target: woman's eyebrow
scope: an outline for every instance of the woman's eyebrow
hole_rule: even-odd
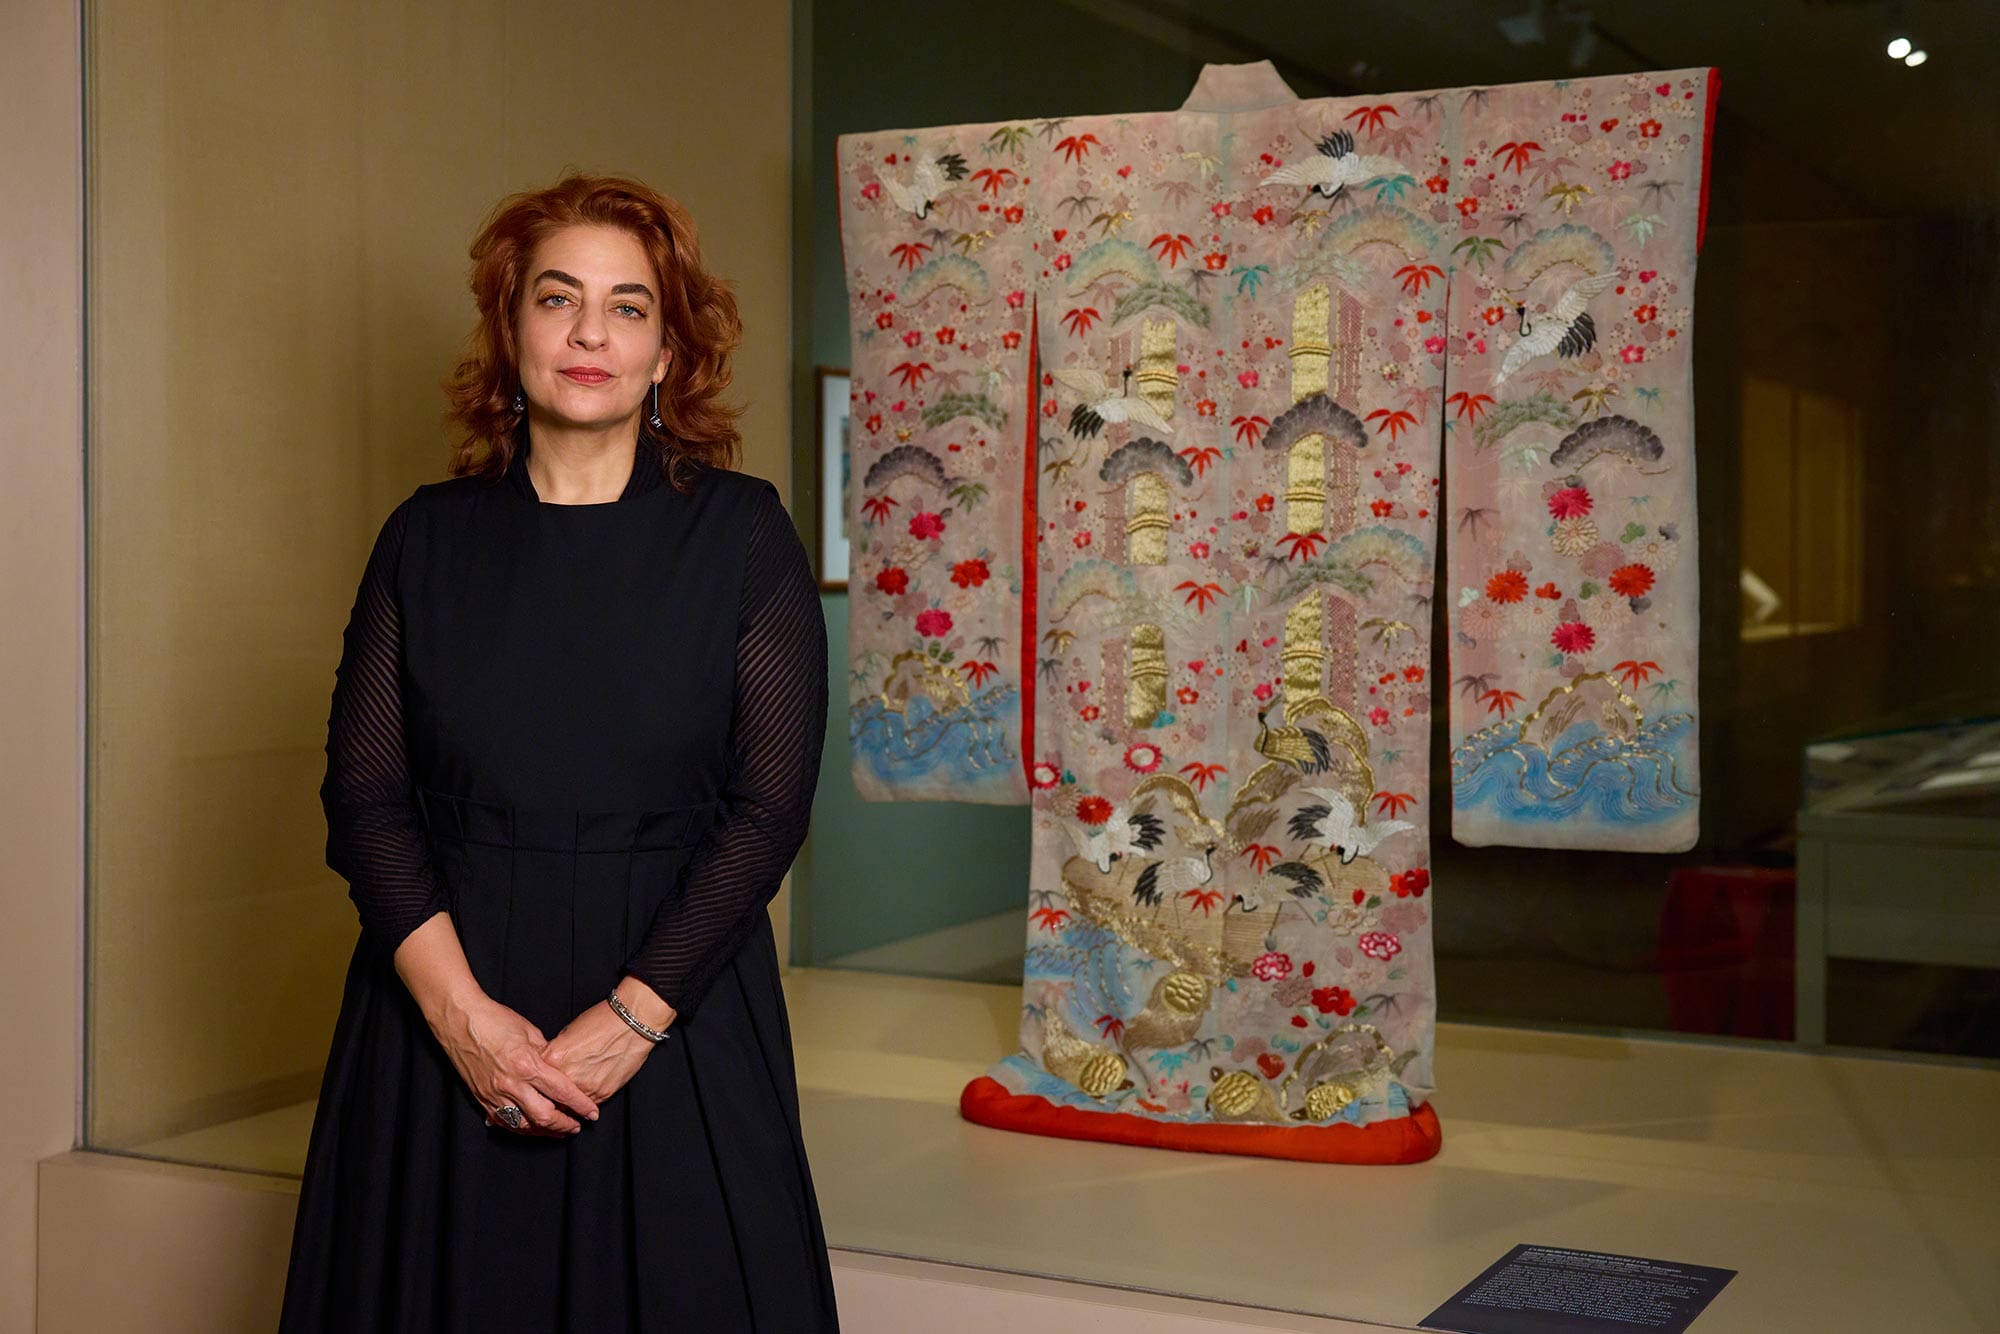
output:
[[[582,291],[584,285],[581,280],[563,271],[551,268],[543,271],[537,275],[533,281],[538,283],[545,279],[551,279]],[[642,283],[621,283],[611,289],[612,295],[635,294],[643,295],[649,299],[656,299],[650,289]]]

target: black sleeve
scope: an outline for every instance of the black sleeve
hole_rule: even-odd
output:
[[[663,904],[625,970],[650,986],[677,1011],[676,1024],[692,1015],[714,979],[751,933],[805,838],[818,775],[827,719],[828,651],[824,615],[806,554],[774,487],[761,485],[750,524],[746,572],[739,604],[730,769],[714,825],[697,848],[685,873],[685,891]]]
[[[402,502],[383,523],[368,561],[344,635],[328,723],[327,771],[319,792],[328,827],[326,863],[347,881],[363,927],[384,953],[392,954],[408,934],[447,906],[435,876],[416,806],[405,746],[401,681],[401,622],[396,573],[413,497]]]

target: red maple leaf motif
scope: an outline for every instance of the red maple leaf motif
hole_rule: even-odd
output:
[[[1176,586],[1175,591],[1185,591],[1187,595],[1183,603],[1197,605],[1199,611],[1206,611],[1211,602],[1222,595],[1223,589],[1218,583],[1198,583],[1192,580],[1187,580]]]
[[[1214,764],[1192,763],[1182,766],[1181,772],[1188,775],[1192,784],[1200,791],[1205,791],[1206,786],[1228,770],[1225,765]]]
[[[1236,439],[1254,446],[1270,423],[1266,418],[1260,415],[1239,415],[1233,419],[1232,424],[1235,428]]]
[[[1398,116],[1399,114],[1393,104],[1381,104],[1374,106],[1364,106],[1350,113],[1342,119],[1357,121],[1359,128],[1372,135],[1384,129],[1384,116]]]
[[[1177,267],[1179,260],[1185,256],[1192,245],[1192,237],[1186,234],[1175,234],[1161,233],[1150,242],[1148,248],[1159,251],[1159,258],[1169,263],[1170,268]]]
[[[1317,531],[1302,533],[1287,533],[1278,539],[1279,545],[1287,545],[1291,548],[1288,554],[1288,559],[1300,560],[1309,559],[1318,553],[1319,548],[1326,540],[1325,534]]]
[[[1374,794],[1377,814],[1387,814],[1394,818],[1414,804],[1415,798],[1413,794],[1398,792],[1381,791]]]
[[[1103,147],[1093,134],[1086,134],[1079,136],[1069,136],[1058,142],[1056,146],[1057,150],[1063,153],[1066,159],[1073,162],[1088,156],[1091,147]]]
[[[1511,167],[1518,175],[1522,173],[1530,161],[1533,153],[1542,151],[1540,143],[1533,141],[1511,141],[1502,145],[1494,155],[1494,159],[1503,161],[1503,169]]]
[[[1378,433],[1387,432],[1393,441],[1398,438],[1401,432],[1416,424],[1416,418],[1410,411],[1403,410],[1378,409],[1366,415],[1366,420],[1373,421],[1383,419],[1377,429]]]
[[[1461,391],[1446,398],[1446,403],[1456,405],[1456,415],[1461,418],[1468,418],[1475,422],[1494,402],[1493,396],[1485,394],[1473,394],[1468,391]]]
[[[898,266],[912,270],[920,264],[924,256],[933,248],[929,245],[921,242],[906,242],[892,247],[890,254],[898,260]]]

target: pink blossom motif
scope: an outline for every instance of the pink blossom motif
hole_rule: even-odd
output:
[[[1360,936],[1357,943],[1363,954],[1381,961],[1388,961],[1400,953],[1402,948],[1399,940],[1392,934],[1377,931],[1365,933]]]
[[[1390,719],[1389,711],[1385,707],[1377,706],[1370,710],[1369,717],[1371,724],[1380,727],[1386,725]]]
[[[881,183],[872,181],[863,186],[860,193],[862,198],[871,201],[879,197],[882,191]]]
[[[906,347],[914,348],[920,344],[922,340],[921,332],[913,329],[906,332],[902,337],[902,341]]]
[[[1256,686],[1253,691],[1254,697],[1260,702],[1268,702],[1274,695],[1274,687],[1267,681]]]
[[[1438,335],[1434,335],[1426,338],[1424,345],[1427,352],[1433,354],[1443,353],[1448,345],[1445,337]]]
[[[1277,952],[1267,952],[1254,959],[1252,966],[1253,976],[1262,981],[1279,981],[1289,976],[1293,967],[1288,954]]]
[[[1058,785],[1061,780],[1061,769],[1053,761],[1043,760],[1035,763],[1031,769],[1029,783],[1034,790],[1048,790]]]
[[[1574,656],[1587,652],[1595,645],[1595,632],[1584,622],[1563,622],[1556,626],[1551,636],[1551,643],[1564,654]]]
[[[1631,174],[1632,165],[1629,161],[1615,160],[1610,165],[1608,169],[1608,175],[1611,180],[1620,181],[1628,179]]]
[[[908,529],[911,535],[917,538],[927,540],[940,537],[945,529],[944,521],[938,513],[926,511],[920,511],[912,516],[909,522]]]
[[[1148,743],[1140,742],[1128,747],[1124,756],[1124,761],[1127,767],[1140,774],[1150,774],[1159,768],[1163,758],[1162,753],[1157,746]]]
[[[1199,559],[1206,559],[1210,554],[1209,544],[1205,542],[1195,542],[1190,544],[1189,551],[1192,558]]]
[[[1010,308],[1019,309],[1025,304],[1026,296],[1024,290],[1013,290],[1006,295],[1006,303]]]
[[[940,638],[951,631],[953,623],[951,615],[942,609],[930,608],[918,614],[915,623],[918,633],[929,638]]]
[[[1241,372],[1237,378],[1240,385],[1246,389],[1256,388],[1259,383],[1259,373],[1254,369]]]
[[[1053,265],[1058,271],[1065,271],[1071,266],[1072,258],[1069,253],[1063,253],[1056,256]]]
[[[1592,511],[1593,501],[1586,489],[1578,486],[1560,488],[1550,496],[1547,503],[1551,515],[1558,520],[1584,517]]]
[[[1642,362],[1645,358],[1645,351],[1643,347],[1631,343],[1621,348],[1619,356],[1624,363],[1631,364]]]

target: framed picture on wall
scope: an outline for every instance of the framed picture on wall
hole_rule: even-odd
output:
[[[845,525],[848,489],[849,374],[846,368],[816,368],[817,387],[819,514],[819,584],[823,591],[846,591],[848,581],[849,547]]]

